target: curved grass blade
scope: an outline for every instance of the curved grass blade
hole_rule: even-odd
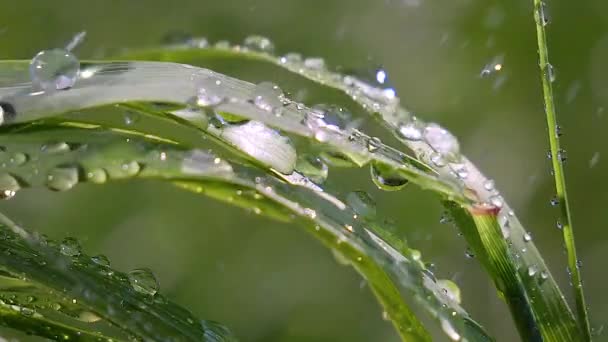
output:
[[[507,301],[526,299],[525,303],[510,303],[510,309],[522,336],[536,336],[537,330],[545,341],[561,341],[560,336],[579,338],[582,332],[576,326],[574,316],[561,292],[532,241],[525,238],[528,234],[503,198],[494,186],[493,181],[484,176],[459,150],[457,140],[446,130],[433,124],[426,124],[401,107],[399,99],[392,90],[380,88],[355,76],[332,72],[323,67],[307,65],[306,60],[299,58],[290,58],[290,54],[280,57],[236,45],[219,48],[212,47],[202,48],[187,46],[171,49],[163,48],[129,53],[129,58],[190,63],[196,65],[203,65],[214,59],[242,58],[267,62],[286,69],[327,87],[342,91],[369,113],[378,115],[381,121],[395,137],[416,153],[419,160],[433,167],[442,181],[450,180],[459,184],[466,193],[465,198],[472,198],[485,210],[498,212],[492,217],[501,228],[502,235],[495,236],[496,241],[501,238],[504,244],[513,245],[512,251],[501,248],[492,252],[503,253],[495,262],[501,260],[512,263],[518,259],[524,269],[531,267],[541,269],[546,278],[541,282],[528,282],[521,278],[509,278],[519,284],[513,284],[512,288],[520,292],[515,296],[506,298]],[[486,268],[496,284],[504,282],[504,277],[498,271],[500,264],[486,264]],[[426,135],[430,128],[430,133],[439,132],[444,135],[445,140],[450,140],[454,148],[447,153],[442,145],[435,140],[436,134]],[[474,219],[478,207],[444,193],[447,197],[464,206]],[[495,246],[488,244],[474,244],[475,252],[480,255],[487,255]],[[464,234],[479,235],[489,227],[482,225],[475,230],[460,227]],[[470,240],[479,240],[478,236],[466,236]],[[541,301],[535,300],[540,294],[546,298]],[[496,230],[488,230],[487,234],[494,234]],[[525,249],[526,253],[512,252]],[[527,322],[522,322],[522,317],[526,318]],[[439,159],[438,153],[444,157]]]
[[[18,166],[5,171],[23,177],[23,183],[29,186],[48,186],[45,174],[65,165],[77,166],[83,176],[77,179],[83,181],[95,179],[87,176],[102,170],[107,174],[106,180],[137,178],[166,179],[192,191],[198,192],[230,202],[241,201],[242,205],[260,214],[267,214],[271,210],[283,219],[290,219],[290,215],[295,215],[308,222],[307,230],[333,250],[345,257],[366,279],[401,335],[405,339],[428,340],[428,335],[403,303],[399,289],[392,284],[394,280],[439,321],[451,338],[473,341],[486,341],[490,339],[480,326],[469,318],[467,314],[425,268],[419,257],[402,243],[401,248],[396,249],[388,236],[381,237],[375,232],[382,231],[381,225],[361,219],[359,214],[339,199],[319,189],[300,185],[305,183],[292,181],[299,174],[295,173],[290,178],[294,185],[277,178],[260,169],[239,165],[198,150],[190,150],[174,145],[140,140],[135,136],[126,144],[124,137],[109,135],[107,130],[80,130],[27,125],[10,129],[0,136],[0,145],[4,144],[9,151],[19,151],[37,156],[36,165],[40,171],[37,176],[28,171],[28,165]],[[87,146],[70,150],[58,155],[41,154],[39,145],[47,141],[54,141],[61,137],[70,137],[69,146]],[[132,165],[138,165],[135,172],[128,171]]]
[[[126,274],[111,269],[105,257],[89,257],[82,253],[75,242],[67,240],[61,244],[27,231],[0,214],[0,269],[0,324],[32,334],[59,340],[129,341],[133,339],[187,341],[235,341],[234,336],[225,328],[214,322],[199,321],[187,311],[170,302],[160,294],[143,294],[136,291],[130,283]]]

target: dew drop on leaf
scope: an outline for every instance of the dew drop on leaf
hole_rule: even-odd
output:
[[[16,178],[7,173],[2,173],[0,176],[0,199],[10,199],[14,197],[17,192],[21,188]]]
[[[97,184],[102,184],[106,182],[108,177],[106,171],[100,168],[96,168],[91,170],[87,172],[86,177],[87,177],[87,181]]]
[[[245,38],[243,45],[244,47],[254,51],[263,52],[273,54],[275,49],[274,45],[271,40],[267,38],[262,36],[253,35]]]
[[[363,191],[355,191],[349,193],[346,197],[346,201],[349,206],[360,216],[364,218],[372,218],[376,217],[377,210],[375,201],[369,194]]]
[[[131,285],[134,290],[140,293],[147,295],[154,296],[159,290],[159,284],[156,278],[150,269],[144,268],[139,269],[134,269],[128,273],[128,278]]]
[[[329,168],[320,158],[312,155],[301,155],[298,159],[296,165],[296,169],[313,182],[317,184],[321,184],[325,182],[328,176],[328,172]]]
[[[529,265],[527,272],[530,277],[532,277],[536,275],[538,271],[538,267],[535,265],[531,265],[530,267]]]
[[[550,205],[554,207],[559,205],[559,199],[556,197],[552,197],[550,201]]]
[[[270,82],[263,82],[256,85],[253,90],[252,94],[252,98],[254,105],[260,109],[268,112],[272,112],[281,108],[282,108],[283,92],[277,85]]]
[[[69,190],[75,186],[78,182],[79,178],[79,170],[75,167],[58,167],[51,170],[48,175],[46,184],[48,188],[52,190],[59,191],[64,191]]]
[[[81,247],[78,241],[74,238],[68,237],[63,240],[60,245],[60,250],[61,254],[71,257],[79,256],[81,253]]]
[[[554,82],[556,79],[556,74],[555,69],[552,64],[548,64],[546,65],[545,74],[546,76],[549,81],[550,82]]]
[[[419,126],[416,121],[412,121],[399,126],[398,131],[398,135],[403,138],[410,141],[418,141],[422,139],[423,133],[422,129]]]
[[[10,163],[16,166],[20,166],[24,164],[28,161],[28,155],[24,153],[18,152],[14,152],[16,153],[13,153],[9,160]]]
[[[46,144],[41,147],[41,151],[45,153],[52,154],[58,154],[68,152],[71,150],[70,145],[65,142],[56,142],[58,143]]]
[[[403,177],[398,171],[394,170],[387,166],[377,163],[373,162],[370,167],[370,169],[372,180],[378,188],[387,191],[396,191],[402,189],[408,182],[407,178]]]
[[[44,91],[59,90],[64,90],[73,87],[78,76],[80,64],[77,58],[69,51],[61,49],[52,49],[39,52],[31,61],[29,68],[31,80],[34,86]]]
[[[486,180],[483,184],[484,189],[488,191],[493,191],[495,188],[495,184],[494,180],[488,179],[490,180]]]
[[[91,261],[100,266],[105,267],[110,267],[110,262],[108,258],[105,255],[101,254],[99,255],[98,255],[91,257]]]
[[[309,69],[313,70],[317,70],[321,71],[325,69],[326,67],[325,61],[323,58],[317,57],[311,57],[304,59],[304,66]]]
[[[459,155],[459,144],[455,136],[437,124],[432,123],[427,125],[424,131],[424,140],[438,153],[442,154],[448,161],[452,161],[456,160]]]
[[[523,236],[523,240],[524,242],[528,242],[532,241],[532,236],[529,232],[525,232]]]

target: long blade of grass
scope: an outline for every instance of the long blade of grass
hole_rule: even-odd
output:
[[[591,331],[579,264],[575,244],[572,219],[566,187],[565,173],[562,163],[564,158],[559,139],[559,130],[553,96],[552,84],[554,75],[553,68],[549,61],[545,27],[548,23],[545,3],[540,0],[534,0],[534,17],[536,25],[537,39],[543,96],[550,147],[556,193],[556,197],[559,201],[560,213],[558,225],[561,225],[567,254],[569,272],[576,302],[578,320],[586,341],[591,341]]]

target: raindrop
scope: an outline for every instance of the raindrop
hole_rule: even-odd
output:
[[[73,87],[78,76],[80,64],[77,58],[71,52],[61,49],[53,49],[39,52],[32,60],[29,68],[31,80],[34,86],[44,91],[59,90],[64,90]]]
[[[362,217],[367,218],[374,218],[376,215],[376,204],[372,197],[366,192],[362,191],[356,191],[349,193],[346,197],[346,202],[356,213]]]
[[[549,64],[549,62],[546,66],[545,73],[547,78],[550,82],[554,82],[556,80],[556,76],[555,69],[552,64]]]
[[[459,144],[456,138],[448,131],[437,124],[432,123],[427,125],[424,131],[424,138],[427,143],[438,153],[442,154],[447,160],[452,161],[456,160],[459,155]]]
[[[495,188],[495,184],[494,180],[488,179],[483,184],[484,189],[488,191],[493,191]]]
[[[528,242],[532,241],[532,238],[531,233],[527,232],[525,232],[523,236],[523,240],[524,242]]]
[[[552,197],[550,201],[550,205],[554,207],[559,205],[559,203],[560,203],[558,198],[556,197]]]
[[[128,275],[129,281],[134,290],[140,293],[147,295],[154,296],[159,290],[159,284],[157,280],[151,270],[146,268],[140,269],[135,269],[129,272]]]
[[[75,238],[68,237],[64,239],[60,245],[60,253],[66,256],[73,257],[79,256],[81,253],[81,247],[79,243]]]
[[[324,162],[331,166],[336,167],[343,167],[348,168],[357,166],[357,164],[348,156],[342,153],[335,151],[323,151],[320,156]]]
[[[96,264],[103,267],[110,267],[110,262],[108,258],[105,255],[101,254],[99,255],[98,255],[91,257],[91,261],[92,261]]]
[[[87,180],[93,183],[98,184],[102,184],[106,182],[108,177],[106,171],[100,168],[95,168],[97,169],[93,169],[86,174]]]
[[[77,184],[79,179],[78,170],[76,167],[57,167],[50,171],[47,177],[47,181],[46,185],[52,190],[59,191],[65,191],[70,189]]]
[[[442,154],[437,152],[433,152],[430,156],[430,159],[433,164],[438,167],[444,167],[447,163],[445,159]]]
[[[339,131],[347,129],[352,122],[352,114],[343,108],[334,105],[318,104],[313,106],[310,113],[313,118],[319,120],[315,123],[320,124],[324,127],[335,131]]]
[[[379,163],[373,162],[370,167],[371,175],[373,181],[379,189],[387,191],[396,191],[402,189],[409,181],[404,177],[397,171],[387,166],[383,165]]]
[[[21,188],[16,178],[6,173],[2,173],[4,174],[0,174],[0,199],[10,199],[14,197],[17,192]]]
[[[304,66],[307,68],[314,70],[318,70],[320,71],[325,69],[326,65],[325,66],[325,61],[323,58],[317,57],[309,57],[304,60]]]
[[[260,109],[268,112],[272,112],[282,107],[283,103],[282,101],[284,97],[283,91],[276,85],[270,82],[263,82],[256,85],[253,90],[252,96],[254,105]]]
[[[70,145],[65,142],[56,142],[58,143],[46,144],[41,147],[41,151],[50,154],[58,154],[68,152],[71,150]]]
[[[414,141],[418,141],[422,139],[423,133],[422,129],[418,126],[420,126],[416,121],[412,121],[405,124],[399,126],[398,131],[399,136],[407,140]]]
[[[460,179],[465,179],[468,177],[469,173],[465,165],[460,164],[460,165],[455,166],[453,170]]]
[[[274,53],[275,48],[273,43],[268,38],[261,36],[254,35],[252,36],[246,37],[243,43],[243,46],[249,49],[254,51],[263,52],[271,54]]]
[[[33,309],[26,307],[20,307],[20,313],[25,316],[32,316],[36,313],[35,312]]]
[[[321,184],[325,182],[328,176],[328,166],[318,157],[310,155],[301,155],[298,159],[296,165],[296,169],[313,182],[317,184]]]

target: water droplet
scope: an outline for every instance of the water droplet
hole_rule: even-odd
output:
[[[141,168],[140,164],[136,161],[131,161],[129,162],[124,163],[121,165],[121,169],[126,177],[131,177],[137,175],[141,169]]]
[[[318,104],[312,107],[312,111],[310,113],[311,118],[317,119],[316,124],[322,126],[331,130],[339,131],[346,130],[349,126],[351,124],[352,114],[343,108],[334,105]]]
[[[549,277],[549,273],[547,271],[543,270],[540,274],[541,280],[543,280],[543,281],[548,279]]]
[[[56,310],[54,311],[58,311],[62,308],[61,304],[55,302],[50,304],[51,309]]]
[[[483,185],[484,189],[488,191],[493,191],[495,188],[495,184],[494,180],[488,179],[490,180],[486,180]]]
[[[103,267],[110,267],[110,262],[108,258],[105,255],[101,254],[99,255],[98,255],[91,257],[91,261],[92,261],[96,264]]]
[[[459,155],[459,144],[456,138],[448,131],[437,124],[432,123],[428,124],[424,131],[424,138],[427,143],[438,153],[442,154],[448,161],[454,161],[458,159]]]
[[[440,321],[442,329],[447,336],[453,341],[459,341],[461,340],[461,336],[455,329],[450,322],[450,321],[444,318],[441,318]]]
[[[301,54],[297,53],[288,53],[280,58],[280,63],[285,64],[298,64],[302,62],[302,58]]]
[[[4,174],[0,174],[0,199],[10,199],[14,197],[17,192],[21,188],[16,178],[6,173],[2,173]]]
[[[495,196],[491,196],[489,200],[491,205],[497,208],[502,208],[502,207],[504,203],[502,196],[498,195],[493,195]]]
[[[16,166],[20,166],[24,164],[28,161],[28,157],[25,153],[17,152],[15,153],[13,153],[9,160],[9,162]]]
[[[495,57],[491,61],[484,66],[480,72],[479,76],[482,77],[488,77],[493,74],[497,73],[503,70],[504,66],[504,55],[500,55]]]
[[[106,171],[100,168],[90,170],[86,175],[87,179],[87,181],[97,184],[102,184],[106,182],[108,177]]]
[[[304,60],[304,66],[307,68],[314,70],[318,70],[320,71],[325,69],[326,68],[325,61],[323,58],[317,57],[309,57]]]
[[[376,216],[376,204],[372,197],[367,193],[363,191],[356,191],[349,193],[346,197],[346,201],[349,206],[359,215],[364,218],[372,218]]]
[[[546,76],[549,81],[550,82],[554,82],[556,79],[556,74],[555,69],[552,64],[547,63],[545,71]]]
[[[296,169],[313,182],[317,184],[320,184],[324,183],[328,176],[328,166],[319,158],[315,156],[309,155],[301,155],[298,159],[296,165]]]
[[[223,102],[226,99],[218,94],[222,94],[221,84],[222,84],[220,80],[213,76],[206,76],[197,79],[194,81],[196,89],[196,93],[194,99],[191,101],[194,106],[205,108],[211,108],[217,106]],[[194,75],[193,77],[198,77],[198,75]]]
[[[550,201],[550,205],[554,207],[559,205],[559,203],[560,203],[558,198],[556,197],[552,197]]]
[[[81,253],[81,247],[77,239],[69,237],[64,239],[60,245],[60,250],[61,254],[71,257],[79,256]]]
[[[124,117],[124,121],[126,125],[132,125],[139,121],[140,117],[138,113],[129,111],[125,113]]]
[[[532,237],[531,233],[527,232],[525,232],[523,236],[523,240],[524,242],[528,242],[532,241]]]
[[[461,301],[461,292],[457,284],[450,280],[444,279],[442,279],[437,281],[437,285],[441,288],[442,288],[444,292],[450,300],[457,302],[455,303],[460,303]]]
[[[465,256],[468,258],[474,258],[475,256],[471,249],[469,248],[468,247],[465,251]]]
[[[75,167],[59,167],[51,170],[47,177],[47,185],[51,190],[60,191],[65,191],[70,189],[75,186],[78,182],[79,178],[79,170]]]
[[[243,46],[249,49],[254,51],[263,52],[271,54],[274,53],[275,48],[273,43],[268,38],[261,36],[254,35],[252,36],[246,37],[243,43]]]
[[[564,229],[563,228],[563,224],[559,221],[557,221],[556,224],[556,228],[560,230]]]
[[[421,140],[423,135],[423,131],[419,124],[415,121],[412,121],[405,124],[399,126],[398,131],[399,136],[407,140],[413,141],[417,141]]]
[[[70,145],[65,142],[56,142],[58,143],[46,144],[41,147],[41,151],[50,154],[58,154],[68,152],[71,150]]]
[[[30,75],[33,85],[40,89],[45,91],[58,90],[64,90],[73,87],[78,76],[80,64],[77,58],[71,52],[61,49],[53,49],[39,52],[32,60],[29,67]]]
[[[438,167],[443,167],[447,165],[447,163],[445,159],[442,154],[437,152],[433,152],[430,156],[430,159],[433,164]]]
[[[140,293],[147,295],[154,296],[159,290],[159,284],[157,280],[151,270],[146,268],[140,269],[135,269],[129,272],[128,275],[129,281],[134,290]]]
[[[265,111],[270,112],[281,109],[283,104],[282,100],[284,99],[283,91],[276,85],[270,82],[263,82],[256,85],[253,90],[252,96],[254,105],[259,108]]]
[[[562,131],[562,127],[560,125],[556,125],[555,127],[555,131],[556,137],[561,137],[563,135]]]
[[[532,265],[530,266],[529,266],[527,271],[529,276],[532,277],[536,275],[538,271],[538,267],[536,265]]]
[[[367,148],[369,152],[373,153],[377,151],[382,145],[382,143],[380,139],[376,137],[372,137],[372,138],[368,140],[367,144]]]
[[[409,181],[404,177],[397,171],[389,167],[382,164],[373,162],[370,167],[371,175],[373,181],[376,185],[380,189],[387,191],[396,191],[402,189]]]
[[[33,316],[35,313],[34,309],[26,307],[20,307],[20,313],[25,316]]]
[[[564,162],[567,160],[567,154],[565,150],[562,149],[558,151],[557,156],[559,161],[563,163]]]
[[[454,166],[453,170],[460,179],[465,179],[468,177],[469,173],[467,167],[462,164]]]

